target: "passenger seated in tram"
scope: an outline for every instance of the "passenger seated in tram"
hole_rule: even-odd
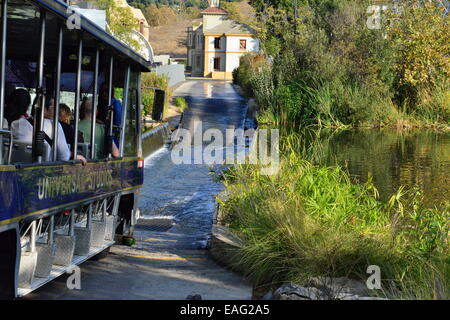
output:
[[[60,110],[59,121],[62,127],[67,141],[69,145],[74,143],[75,139],[75,129],[72,123],[72,113],[69,107],[65,104],[60,104]],[[78,143],[82,143],[85,142],[84,139],[83,133],[80,131],[78,131]]]
[[[47,132],[45,123],[48,121],[46,120],[50,121],[51,125],[51,129],[50,133],[53,133],[53,126],[54,112],[55,108],[54,105],[55,99],[53,98],[49,98],[44,111],[45,122],[44,123],[44,130],[49,137],[51,137],[48,132]],[[66,132],[61,122],[59,120],[58,123],[58,145],[60,141],[59,135],[63,134],[65,140],[65,144],[69,147],[69,145],[74,143],[74,133],[72,133],[72,137],[67,138]],[[81,160],[84,165],[86,163],[86,159],[81,155],[77,155],[77,160]],[[73,154],[71,150],[70,153],[70,158],[72,158]],[[78,142],[83,142],[82,137],[81,135],[81,141]],[[73,128],[72,131],[74,131]]]
[[[20,89],[15,89],[8,97],[6,106],[5,111],[5,117],[9,125],[3,127],[10,127],[13,133],[13,139],[18,141],[20,136],[20,132],[23,131],[27,132],[33,129],[31,124],[27,120],[28,116],[27,112],[31,102],[31,97],[28,91],[22,88]]]
[[[100,86],[98,111],[99,109],[98,118],[103,123],[107,124],[108,112],[108,95],[109,93],[108,88],[108,84],[104,83]],[[113,118],[113,126],[117,127],[121,127],[122,115],[122,105],[120,100],[114,98],[114,90],[112,90],[112,94],[111,105],[114,111]],[[114,141],[118,146],[118,137],[120,133],[117,129],[113,129],[114,136],[113,137]]]
[[[24,89],[16,89],[11,95],[8,100],[7,116],[13,136],[13,141],[24,142],[32,145],[33,137],[33,122],[28,117],[27,113],[31,100],[30,94]],[[57,147],[57,160],[66,161],[70,159],[70,151],[66,142],[61,126],[57,126],[59,131]],[[51,140],[53,129],[53,121],[48,119],[44,119],[44,131]],[[53,99],[51,98],[46,99],[46,110],[51,106]],[[48,141],[44,142],[48,144]]]
[[[91,99],[87,99],[81,104],[80,113],[79,130],[83,133],[85,141],[90,141],[91,139],[92,108],[93,108]],[[95,130],[95,137],[94,141],[96,146],[95,153],[97,158],[105,158],[105,140],[106,132],[105,125],[101,123],[96,123]],[[117,147],[115,142],[113,140],[112,147],[112,157],[119,157],[119,151]]]
[[[60,108],[59,121],[63,129],[66,139],[66,141],[70,144],[72,144],[75,140],[75,132],[74,128],[71,124],[72,117],[72,113],[69,107],[65,104],[60,104]],[[83,137],[79,135],[78,137],[78,141],[80,142],[84,142]]]

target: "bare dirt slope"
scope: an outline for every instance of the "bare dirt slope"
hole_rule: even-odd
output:
[[[186,39],[187,37],[187,27],[192,25],[196,21],[178,19],[174,23],[167,25],[158,27],[154,27],[150,29],[150,42],[153,48],[155,55],[168,54],[174,57],[179,58],[183,58],[187,57]]]

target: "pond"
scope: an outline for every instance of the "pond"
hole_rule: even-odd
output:
[[[424,129],[402,130],[385,129],[373,130],[353,129],[355,130],[326,131],[320,131],[314,143],[315,156],[317,163],[329,165],[339,165],[347,168],[352,178],[359,182],[366,182],[369,176],[373,176],[373,181],[379,192],[382,201],[386,201],[402,184],[407,188],[419,186],[423,192],[424,201],[427,206],[439,205],[444,201],[450,201],[450,131],[441,131]]]

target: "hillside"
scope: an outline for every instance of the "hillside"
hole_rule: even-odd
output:
[[[187,27],[192,25],[193,21],[189,20],[182,20],[180,19],[174,23],[163,26],[155,27],[150,28],[150,34],[149,39],[154,51],[155,55],[168,54],[174,57],[179,58],[183,58],[187,57],[186,39],[187,35]]]
[[[151,26],[149,39],[154,51],[155,55],[167,54],[177,58],[185,58],[187,55],[186,41],[187,35],[187,27],[197,24],[201,22],[200,13],[200,8],[191,8],[180,10],[174,7],[150,5],[142,10]],[[223,6],[230,14],[231,18],[242,22],[247,23],[254,18],[254,12],[246,0],[238,2],[223,2]]]

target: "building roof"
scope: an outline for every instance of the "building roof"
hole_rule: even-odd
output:
[[[216,26],[210,29],[206,30],[205,29],[205,33],[212,34],[252,34],[256,31],[247,25],[231,20],[224,20],[223,22]]]
[[[201,14],[226,14],[228,13],[224,10],[218,7],[208,7],[208,8],[202,11],[201,10]]]

